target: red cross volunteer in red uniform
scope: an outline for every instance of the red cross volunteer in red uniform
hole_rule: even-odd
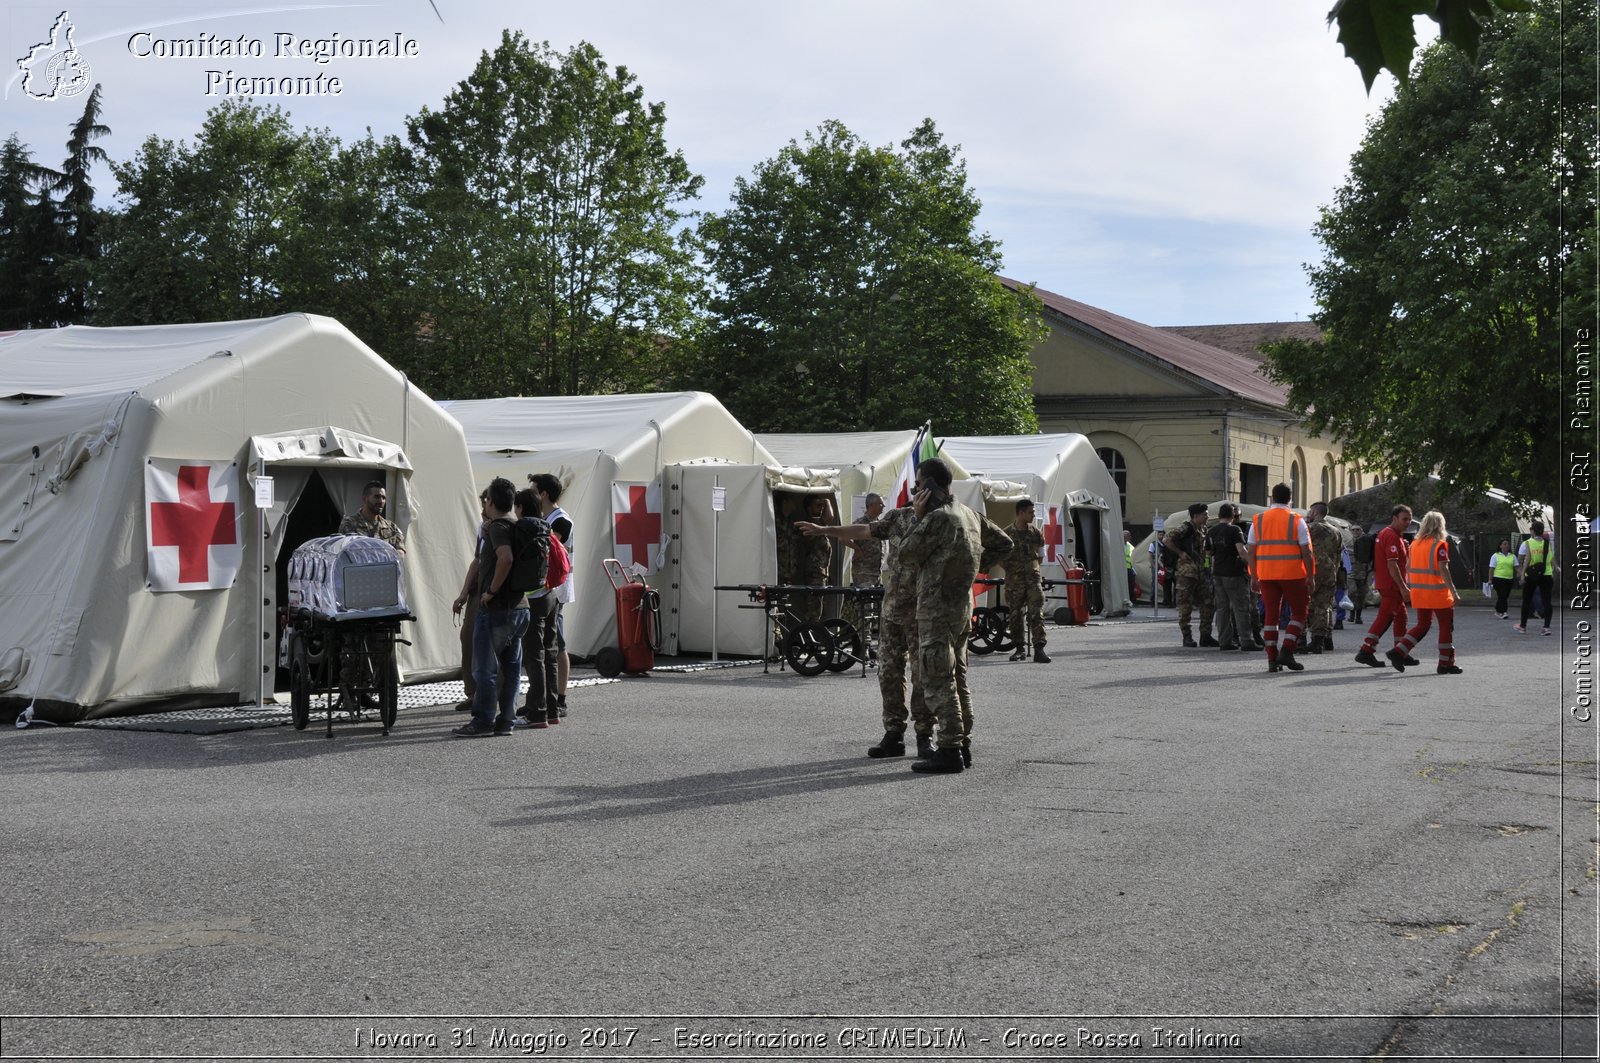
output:
[[[1279,483],[1271,491],[1272,506],[1252,519],[1250,535],[1247,542],[1247,556],[1253,590],[1261,594],[1265,610],[1263,630],[1269,672],[1285,669],[1301,671],[1305,666],[1296,660],[1294,651],[1305,627],[1311,587],[1315,578],[1315,568],[1306,521],[1288,508],[1292,495],[1288,485]],[[1289,604],[1291,619],[1280,635],[1279,624],[1284,602]]]
[[[1411,596],[1406,574],[1408,551],[1403,535],[1412,518],[1412,510],[1404,505],[1396,505],[1392,511],[1390,525],[1379,532],[1374,549],[1373,562],[1374,584],[1380,595],[1380,609],[1354,660],[1378,669],[1385,665],[1375,655],[1376,646],[1386,627],[1392,626],[1396,645],[1406,633]],[[1419,663],[1408,658],[1406,664]]]

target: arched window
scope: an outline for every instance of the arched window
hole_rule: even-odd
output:
[[[1121,452],[1113,448],[1106,447],[1097,449],[1096,453],[1105,466],[1117,486],[1121,511],[1126,515],[1128,483],[1127,464]]]
[[[1318,500],[1327,501],[1337,496],[1335,473],[1333,466],[1329,463],[1324,463],[1321,474],[1321,493]]]
[[[1304,502],[1301,488],[1302,480],[1300,462],[1292,461],[1290,465],[1289,476],[1289,485],[1291,489],[1292,505],[1304,506]]]

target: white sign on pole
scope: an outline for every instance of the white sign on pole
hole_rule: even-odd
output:
[[[268,509],[273,507],[275,502],[274,485],[274,477],[258,475],[255,480],[255,504],[258,509]]]
[[[712,489],[712,510],[719,513],[726,510],[726,487],[714,486]]]

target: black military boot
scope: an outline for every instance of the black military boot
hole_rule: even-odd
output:
[[[1202,648],[1216,648],[1219,644],[1217,641],[1209,632],[1204,632],[1201,637],[1198,644]]]
[[[917,755],[918,759],[927,759],[933,756],[934,750],[932,735],[918,734],[916,740]]]
[[[1045,652],[1042,645],[1036,645],[1033,654],[1033,661],[1036,663],[1051,663],[1051,658]]]
[[[1313,654],[1320,655],[1323,651],[1323,646],[1322,637],[1314,634],[1309,641],[1309,652]]]
[[[879,744],[866,750],[869,758],[878,759],[900,757],[904,755],[906,750],[903,738],[903,732],[886,731]]]
[[[912,765],[913,772],[929,774],[950,774],[963,772],[963,760],[961,748],[952,747],[936,749],[930,758],[916,760]]]
[[[1194,648],[1198,645],[1194,639],[1190,630],[1186,629],[1182,629],[1182,645],[1186,648]]]
[[[1020,661],[1026,656],[1027,652],[1026,647],[1019,643],[1017,647],[1009,657],[1009,661]]]
[[[971,768],[973,762],[971,754],[970,739],[964,739],[963,744],[960,751],[962,763],[964,768]]]
[[[1322,646],[1323,650],[1331,652],[1335,650],[1334,644],[1331,635],[1325,635],[1322,640]]]

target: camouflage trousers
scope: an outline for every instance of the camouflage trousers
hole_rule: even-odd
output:
[[[1020,645],[1024,620],[1028,624],[1033,646],[1041,648],[1046,645],[1046,637],[1043,619],[1043,592],[1038,576],[1025,574],[1014,579],[1009,578],[1004,586],[1004,598],[1008,613],[1008,632],[1010,639]]]
[[[873,613],[881,606],[881,602],[872,604],[869,608],[865,608],[862,600],[854,597],[844,596],[841,602],[839,615],[862,633],[863,639],[866,638],[866,626],[863,621],[868,619],[868,614]],[[877,586],[876,582],[854,583],[854,587],[866,587]]]
[[[1185,570],[1176,576],[1176,604],[1180,629],[1187,634],[1191,628],[1191,618],[1196,604],[1199,608],[1201,635],[1211,634],[1214,608],[1211,580],[1206,574],[1197,570]]]
[[[932,735],[935,719],[924,698],[923,687],[918,670],[918,655],[913,653],[910,641],[916,627],[885,616],[880,621],[878,676],[882,706],[882,719],[885,732],[904,733],[908,720],[906,680],[908,666],[911,670],[910,715],[917,735]]]
[[[936,718],[939,726],[938,744],[941,749],[961,748],[972,730],[973,716],[970,689],[967,685],[967,657],[971,618],[970,609],[944,615],[926,616],[919,610],[917,627],[919,662],[927,707]]]
[[[1309,607],[1309,631],[1314,638],[1331,637],[1336,585],[1332,582],[1325,584],[1318,582],[1311,593]]]

